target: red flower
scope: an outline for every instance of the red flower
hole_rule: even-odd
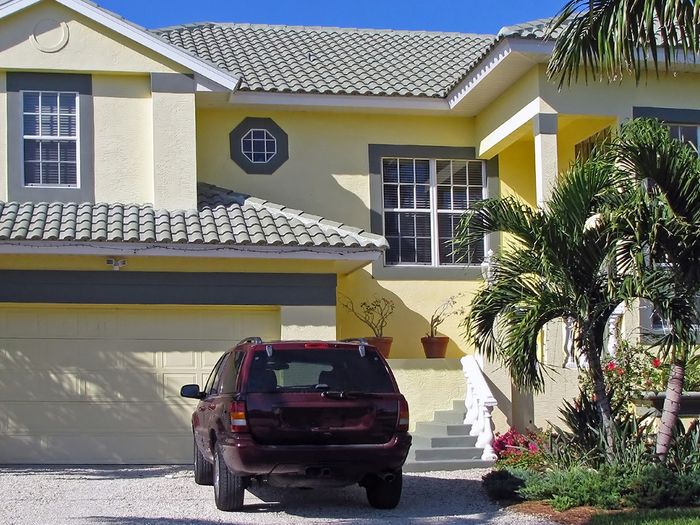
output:
[[[613,371],[616,367],[616,365],[614,361],[609,361],[607,365],[606,366],[606,370],[611,371]]]
[[[656,357],[652,359],[652,365],[654,368],[658,368],[661,364],[661,362],[659,358]]]
[[[624,371],[622,367],[617,367],[616,371],[619,376],[623,375]]]

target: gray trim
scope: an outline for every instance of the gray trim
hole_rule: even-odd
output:
[[[94,112],[92,94],[92,80],[90,75],[42,73],[23,73],[7,72],[7,129],[8,149],[7,153],[8,171],[8,179],[7,183],[8,199],[21,202],[95,202],[94,179]],[[21,131],[22,109],[21,90],[41,90],[74,91],[79,92],[80,159],[79,188],[59,188],[25,187],[23,177],[23,143]]]
[[[648,107],[633,107],[633,118],[653,118],[668,122],[682,124],[700,124],[700,110],[672,108]]]
[[[557,134],[558,130],[558,114],[539,113],[532,118],[533,130],[533,135],[548,134]]]
[[[386,157],[396,157],[442,159],[457,159],[476,160],[476,149],[471,147],[427,146],[399,145],[368,144],[370,188],[370,223],[372,233],[383,235],[383,213],[381,167],[381,158]],[[481,266],[445,266],[441,267],[425,266],[385,266],[382,257],[372,263],[372,274],[374,278],[388,280],[472,280],[481,278]],[[498,173],[498,156],[486,161],[487,193],[492,198],[499,192]],[[489,239],[489,249],[496,251],[500,238],[493,234]]]
[[[175,304],[198,305],[281,305],[334,306],[336,302],[336,274],[199,273],[105,271],[46,271],[0,270],[0,302],[82,304]]]
[[[248,174],[254,174],[267,175],[272,174],[283,164],[288,160],[289,154],[288,135],[270,118],[263,118],[247,117],[236,126],[229,134],[230,155],[231,159],[243,169]],[[247,132],[254,128],[265,129],[276,139],[277,145],[277,153],[266,163],[253,163],[242,153],[241,146],[241,139]]]
[[[195,83],[192,75],[173,73],[162,73],[154,72],[150,74],[151,80],[151,92],[168,93],[195,93]]]

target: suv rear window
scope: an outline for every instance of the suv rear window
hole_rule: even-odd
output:
[[[255,351],[248,381],[248,391],[253,393],[276,392],[308,392],[325,390],[376,393],[394,393],[394,386],[384,364],[375,351],[368,349],[364,358],[357,349],[285,349],[276,351],[269,358],[265,351]]]

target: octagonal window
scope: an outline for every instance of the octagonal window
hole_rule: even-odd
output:
[[[277,153],[277,142],[275,138],[270,132],[265,129],[251,129],[241,138],[241,149],[244,156],[251,162],[257,164],[269,162]]]

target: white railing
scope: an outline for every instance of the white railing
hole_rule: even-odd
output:
[[[465,403],[466,413],[464,424],[471,424],[470,436],[477,436],[476,446],[483,449],[482,460],[497,460],[493,447],[494,438],[491,414],[497,403],[487,383],[479,363],[472,354],[461,359],[462,367],[466,382],[466,399]]]

